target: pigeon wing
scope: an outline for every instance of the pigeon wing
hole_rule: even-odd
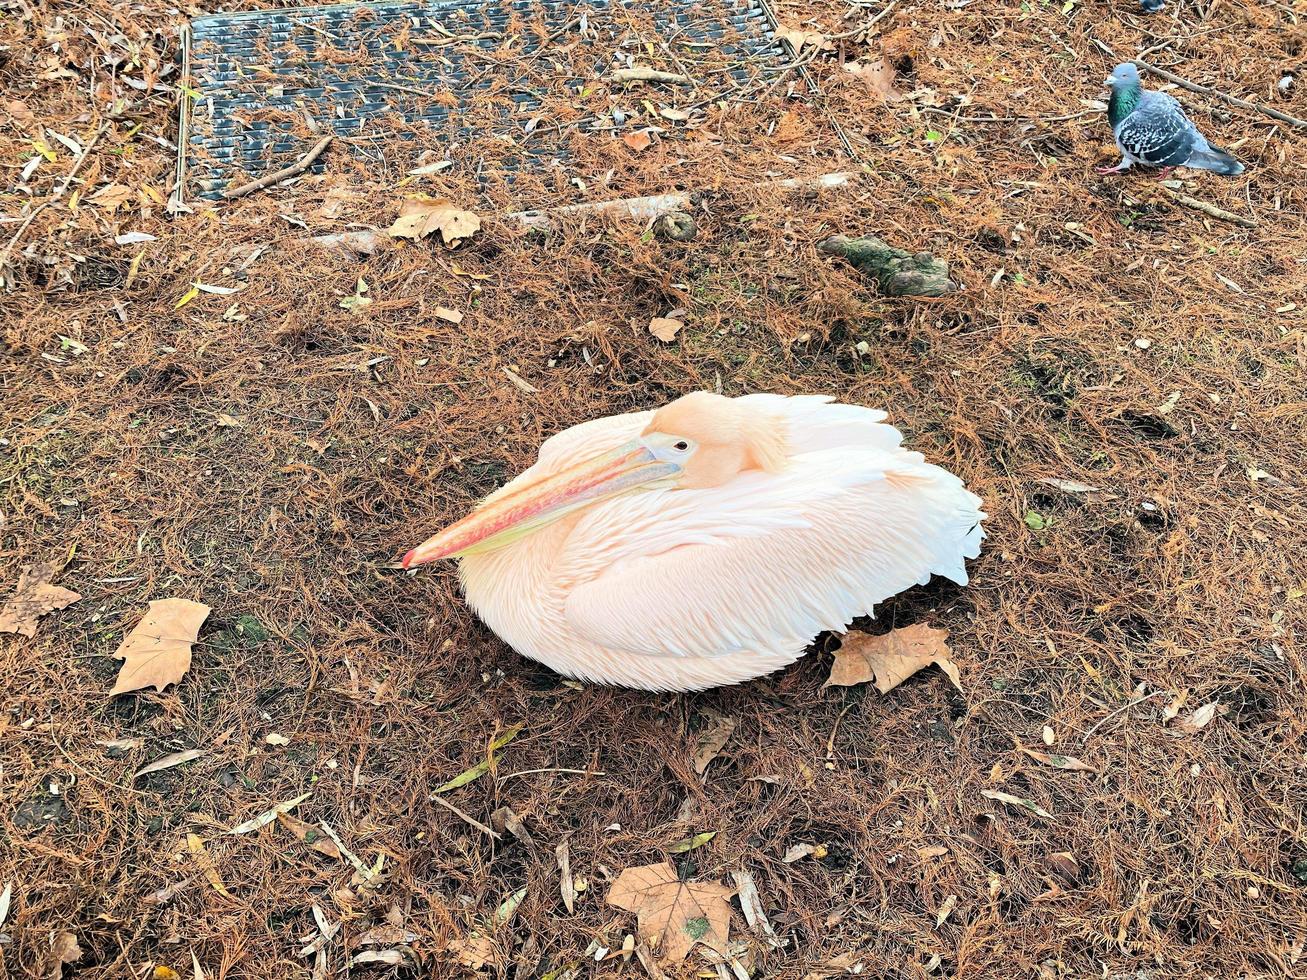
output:
[[[1145,92],[1137,108],[1122,121],[1115,134],[1119,147],[1141,163],[1154,167],[1182,166],[1205,142],[1176,100],[1165,93]]]

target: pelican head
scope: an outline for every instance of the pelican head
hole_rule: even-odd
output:
[[[758,469],[774,473],[784,466],[787,448],[782,421],[749,409],[737,401],[705,391],[686,395],[656,411],[640,436],[615,449],[597,452],[482,503],[470,514],[423,542],[403,557],[403,568],[503,547],[572,512],[622,494],[654,490],[698,489],[720,486],[745,470]]]

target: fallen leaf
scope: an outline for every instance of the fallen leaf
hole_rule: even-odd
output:
[[[643,151],[649,147],[653,141],[646,130],[634,130],[623,135],[622,140],[629,148],[638,153]]]
[[[867,62],[845,62],[844,69],[863,82],[874,95],[887,102],[900,100],[904,96],[895,89],[895,73],[893,67],[882,58]]]
[[[1168,722],[1177,717],[1179,713],[1187,701],[1189,693],[1188,689],[1184,689],[1164,710],[1163,721]]]
[[[55,970],[52,976],[58,977],[63,975],[64,963],[76,963],[81,957],[81,946],[77,946],[77,937],[68,932],[59,932],[50,937],[50,953],[55,959]]]
[[[376,964],[392,966],[404,966],[413,962],[412,953],[407,949],[396,948],[384,950],[367,951],[357,954],[348,961],[347,967],[363,964]]]
[[[962,690],[958,668],[948,657],[951,652],[946,643],[947,631],[934,629],[923,624],[916,624],[876,636],[858,632],[845,634],[841,647],[836,651],[829,678],[824,686],[848,686],[873,681],[880,693],[885,694],[928,665],[937,664],[958,689]]]
[[[683,961],[697,941],[720,952],[726,949],[729,938],[731,907],[728,903],[735,889],[713,882],[681,881],[671,863],[662,862],[624,870],[613,883],[607,895],[608,904],[637,914],[637,934],[652,946],[658,946],[662,960],[673,962]]]
[[[786,41],[792,48],[796,57],[802,54],[804,47],[814,47],[820,51],[834,49],[834,45],[825,35],[820,32],[799,27],[780,25],[776,31],[776,37]]]
[[[790,864],[814,854],[816,850],[816,846],[809,843],[799,843],[790,846],[786,851],[782,858],[783,863]]]
[[[221,286],[195,281],[194,287],[201,292],[214,295],[227,296],[241,292],[247,287],[243,286],[231,287]]]
[[[1031,758],[1050,766],[1065,770],[1093,772],[1097,771],[1094,767],[1074,757],[1057,754],[1052,754],[1030,750],[1023,747],[1019,750]]]
[[[486,759],[455,777],[434,790],[433,793],[441,793],[464,786],[479,778],[487,772],[492,764],[497,761],[496,752],[511,742],[525,728],[524,724],[520,723],[509,728],[490,743]]]
[[[205,750],[191,749],[169,754],[145,766],[134,774],[133,779],[152,773],[165,770],[199,758],[206,754]]]
[[[17,99],[9,99],[4,102],[4,107],[9,116],[16,122],[20,124],[29,124],[35,121],[35,115],[27,104]]]
[[[1070,493],[1075,493],[1098,492],[1101,488],[1077,481],[1052,478],[1046,479],[1040,479],[1039,482],[1059,490]]]
[[[717,835],[717,831],[700,832],[692,837],[679,840],[668,847],[668,852],[676,854],[685,853],[698,848],[709,842]]]
[[[179,682],[190,667],[192,656],[192,644],[196,642],[198,630],[211,611],[208,606],[185,599],[171,598],[152,601],[144,617],[112,655],[124,661],[110,696],[138,690],[153,685],[158,692],[170,684]]]
[[[569,913],[574,912],[575,903],[578,893],[575,880],[571,872],[570,863],[570,847],[568,841],[564,840],[555,848],[555,854],[560,872],[560,892],[566,907]]]
[[[1047,819],[1053,819],[1053,814],[1029,800],[1017,797],[1001,791],[991,790],[981,790],[981,795],[988,799],[1020,807]]]
[[[279,816],[287,813],[308,798],[312,793],[305,793],[293,799],[282,802],[258,815],[230,829],[228,833],[235,835],[250,833],[272,823]]]
[[[486,967],[497,963],[497,951],[493,940],[477,931],[464,938],[456,938],[450,941],[446,948],[463,966],[472,971],[479,971]]]
[[[286,812],[282,811],[276,814],[276,821],[296,837],[319,853],[330,858],[339,860],[342,856],[340,851],[335,842],[321,832],[319,828],[303,821]]]
[[[731,872],[732,878],[736,885],[736,893],[747,924],[754,933],[762,937],[774,948],[780,948],[787,945],[787,941],[778,937],[766,914],[764,906],[755,881],[751,873],[745,870]],[[633,938],[628,934],[628,940]]]
[[[135,190],[123,184],[111,183],[102,188],[86,200],[88,204],[93,204],[111,211],[116,209],[131,200],[135,195]]]
[[[733,718],[714,712],[704,712],[710,720],[703,730],[699,733],[692,759],[693,768],[696,774],[702,775],[713,760],[717,758],[729,739],[736,726],[736,722]]]
[[[176,971],[169,967],[164,965],[156,965],[151,974],[150,980],[181,980],[180,974]]]
[[[950,852],[947,847],[936,845],[916,849],[918,856],[923,860],[946,855]]]
[[[436,162],[425,164],[410,170],[407,172],[409,176],[430,176],[453,166],[452,160],[442,160]]]
[[[401,207],[399,216],[387,231],[390,236],[400,238],[419,239],[439,231],[442,239],[446,245],[453,245],[474,235],[480,228],[480,218],[473,213],[459,208],[446,199],[437,199],[422,195],[406,198]]]
[[[0,632],[14,633],[27,637],[34,637],[38,619],[53,611],[62,609],[79,600],[81,596],[76,592],[50,584],[63,567],[54,562],[43,562],[23,567],[14,594],[0,610]]]
[[[95,743],[105,748],[105,754],[112,758],[120,757],[142,746],[144,740],[140,738],[129,738],[113,740],[101,740]]]
[[[363,278],[359,277],[356,284],[355,294],[340,299],[339,306],[354,314],[358,314],[373,304],[373,300],[366,295],[370,288]]]
[[[937,927],[941,927],[955,909],[958,902],[958,896],[955,894],[950,894],[941,905],[936,915],[936,923]]]
[[[442,319],[457,325],[463,320],[464,314],[457,310],[440,306],[434,310],[434,315],[438,318]]]
[[[200,291],[197,285],[192,284],[190,288],[181,296],[175,304],[174,309],[179,309],[186,305],[200,295]]]
[[[114,240],[115,244],[124,245],[138,244],[157,240],[155,236],[142,232],[130,232],[115,236]]]
[[[1056,852],[1045,858],[1045,863],[1049,869],[1062,877],[1069,883],[1073,884],[1078,880],[1080,873],[1080,864],[1070,852]]]
[[[690,117],[689,112],[671,107],[660,107],[658,111],[660,116],[670,121],[687,121]]]
[[[216,424],[221,428],[243,428],[244,424],[237,418],[224,413],[218,413],[216,417]]]
[[[264,740],[266,744],[276,747],[284,746],[289,744],[290,740],[287,736],[274,732],[267,735]]]
[[[12,880],[5,884],[3,891],[0,891],[0,927],[3,927],[8,915],[10,907],[12,894]]]
[[[215,891],[224,896],[230,898],[231,894],[226,888],[211,857],[205,847],[203,839],[192,833],[187,833],[187,847],[193,858]]]
[[[659,340],[669,343],[673,341],[678,333],[684,326],[683,321],[662,317],[653,317],[648,326],[649,332]]]
[[[529,846],[534,846],[535,841],[517,814],[511,807],[501,806],[491,813],[491,827],[500,833],[506,832]]]
[[[1222,705],[1217,702],[1211,702],[1200,707],[1191,713],[1179,719],[1176,723],[1176,727],[1185,732],[1191,734],[1196,733],[1205,727],[1219,715],[1226,715],[1229,711],[1228,706]]]

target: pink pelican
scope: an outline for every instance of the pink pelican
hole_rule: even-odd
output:
[[[977,557],[983,535],[981,502],[956,476],[901,447],[901,435],[881,411],[833,402],[827,397],[758,394],[732,398],[699,391],[658,409],[592,420],[570,428],[545,441],[535,464],[479,504],[473,512],[404,555],[404,568],[456,556],[465,596],[482,620],[518,652],[572,678],[649,690],[684,691],[736,683],[776,670],[796,660],[819,632],[842,629],[877,603],[938,573],[966,585],[965,559]]]

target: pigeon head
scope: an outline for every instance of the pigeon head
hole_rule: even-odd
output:
[[[1117,65],[1104,83],[1115,92],[1134,88],[1140,86],[1140,77],[1137,67],[1132,63],[1127,62]]]

